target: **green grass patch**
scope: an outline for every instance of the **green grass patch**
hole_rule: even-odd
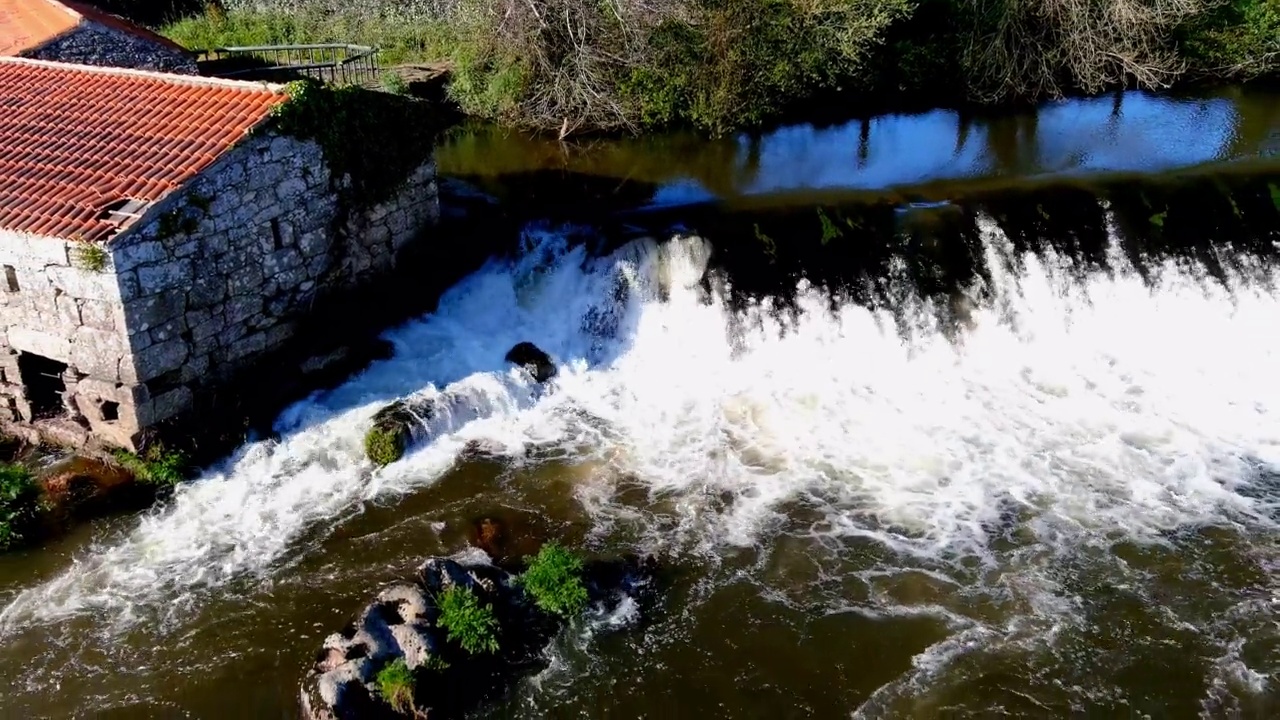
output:
[[[473,592],[464,587],[454,586],[440,593],[436,600],[441,612],[438,622],[439,626],[445,628],[449,640],[458,642],[463,649],[471,654],[496,653],[500,647],[497,638],[498,624],[491,605],[483,604]]]
[[[36,518],[39,511],[40,493],[39,486],[31,472],[25,468],[15,464],[0,464],[0,550],[6,550],[16,546],[26,539],[24,535],[26,529]]]
[[[150,446],[140,455],[121,449],[115,450],[112,454],[116,462],[132,473],[138,481],[159,486],[173,486],[185,480],[188,468],[186,456],[179,451],[167,451],[161,443],[155,443]]]
[[[416,679],[414,671],[409,668],[403,658],[398,658],[391,663],[383,667],[376,675],[375,682],[380,696],[386,702],[397,712],[406,715],[415,714],[415,704],[414,700]]]
[[[587,591],[581,579],[582,561],[578,556],[555,543],[549,543],[543,546],[517,581],[533,599],[536,605],[544,611],[564,617],[576,615],[586,608],[588,597]]]

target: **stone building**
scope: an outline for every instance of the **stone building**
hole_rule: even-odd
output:
[[[298,332],[319,301],[347,296],[392,272],[402,249],[439,218],[434,168],[429,152],[378,200],[353,201],[350,175],[334,177],[325,149],[315,141],[282,133],[272,113],[290,101],[280,86],[0,57],[0,173],[0,422],[15,430],[37,428],[46,438],[77,445],[91,438],[133,449],[145,440],[147,428],[188,418],[213,395],[237,392],[236,380],[251,372],[270,383],[325,364],[325,352]]]
[[[170,40],[126,20],[74,0],[0,0],[0,56],[16,57],[187,74],[198,74],[197,64],[193,54]]]

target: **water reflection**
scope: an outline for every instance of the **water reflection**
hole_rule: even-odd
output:
[[[766,134],[711,141],[680,133],[647,138],[566,143],[483,128],[460,133],[440,150],[440,167],[447,175],[488,176],[552,169],[659,184],[653,203],[661,205],[784,193],[883,189],[943,181],[989,178],[1030,178],[1125,172],[1158,172],[1222,162],[1280,160],[1280,94],[1260,89],[1229,88],[1212,95],[1191,97],[1132,92],[1050,103],[1031,113],[979,117],[949,110],[869,118],[832,126],[792,125]]]

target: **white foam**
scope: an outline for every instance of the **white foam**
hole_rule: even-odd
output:
[[[650,527],[650,546],[714,554],[722,546],[749,546],[786,519],[788,501],[821,509],[811,534],[841,541],[869,538],[908,559],[999,564],[991,545],[1012,510],[1038,546],[1054,549],[1126,538],[1157,541],[1163,532],[1190,524],[1273,527],[1266,509],[1249,489],[1255,464],[1280,465],[1279,305],[1270,291],[1239,281],[1225,289],[1169,264],[1152,287],[1127,270],[1072,279],[1054,257],[1027,256],[1016,276],[999,233],[987,227],[994,301],[974,308],[959,342],[951,342],[924,313],[909,318],[917,332],[905,341],[891,313],[844,302],[832,313],[823,294],[801,286],[798,320],[783,327],[767,301],[730,320],[724,298],[700,288],[710,249],[699,239],[636,243],[598,261],[547,233],[533,238],[531,251],[515,263],[493,262],[447,293],[436,314],[389,333],[397,353],[330,393],[313,398],[281,415],[279,441],[257,442],[179,493],[125,535],[94,548],[59,577],[24,591],[0,615],[4,629],[93,611],[127,624],[157,612],[182,613],[195,592],[247,576],[269,577],[281,563],[308,551],[298,544],[314,529],[331,527],[371,498],[410,491],[439,479],[470,440],[517,453],[531,443],[558,443],[594,457],[603,469],[582,480],[577,496],[602,524],[633,511],[613,501],[617,482],[640,483],[672,522]],[[362,456],[361,437],[375,411],[392,398],[444,390],[475,399],[484,410],[385,469],[374,472]],[[531,341],[551,353],[563,366],[552,390],[536,399],[502,358],[519,341]]]

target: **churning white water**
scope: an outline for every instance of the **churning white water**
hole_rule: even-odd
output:
[[[909,310],[911,333],[894,321],[895,313],[843,302],[833,311],[824,293],[801,286],[798,315],[783,321],[767,301],[736,314],[702,283],[712,248],[697,238],[632,243],[606,258],[590,258],[552,233],[531,233],[528,252],[515,261],[494,261],[448,292],[436,313],[389,333],[397,352],[339,388],[296,405],[280,417],[278,439],[254,442],[141,520],[132,531],[94,547],[58,577],[24,591],[0,615],[4,630],[90,613],[126,625],[144,618],[181,616],[204,590],[255,574],[265,578],[299,552],[306,534],[338,523],[367,500],[407,492],[442,477],[468,442],[478,441],[519,459],[529,446],[566,448],[595,467],[576,490],[601,532],[636,515],[615,500],[620,483],[638,484],[677,515],[677,523],[640,533],[649,549],[713,556],[727,546],[749,546],[782,529],[820,543],[870,542],[925,570],[999,568],[1027,558],[1001,549],[1011,536],[1034,556],[1125,540],[1157,543],[1178,528],[1208,525],[1256,530],[1276,527],[1276,500],[1263,471],[1280,467],[1280,302],[1262,283],[1234,280],[1228,288],[1171,264],[1148,286],[1116,256],[1114,271],[1075,277],[1053,255],[1015,258],[998,230],[987,228],[991,286],[968,288],[975,300],[960,334],[941,332],[926,301]],[[403,460],[375,471],[363,457],[362,435],[374,413],[391,399],[444,392],[464,406]],[[507,349],[529,340],[556,357],[562,372],[545,390],[502,361]],[[1052,603],[1048,596],[1030,592],[1031,603]]]

